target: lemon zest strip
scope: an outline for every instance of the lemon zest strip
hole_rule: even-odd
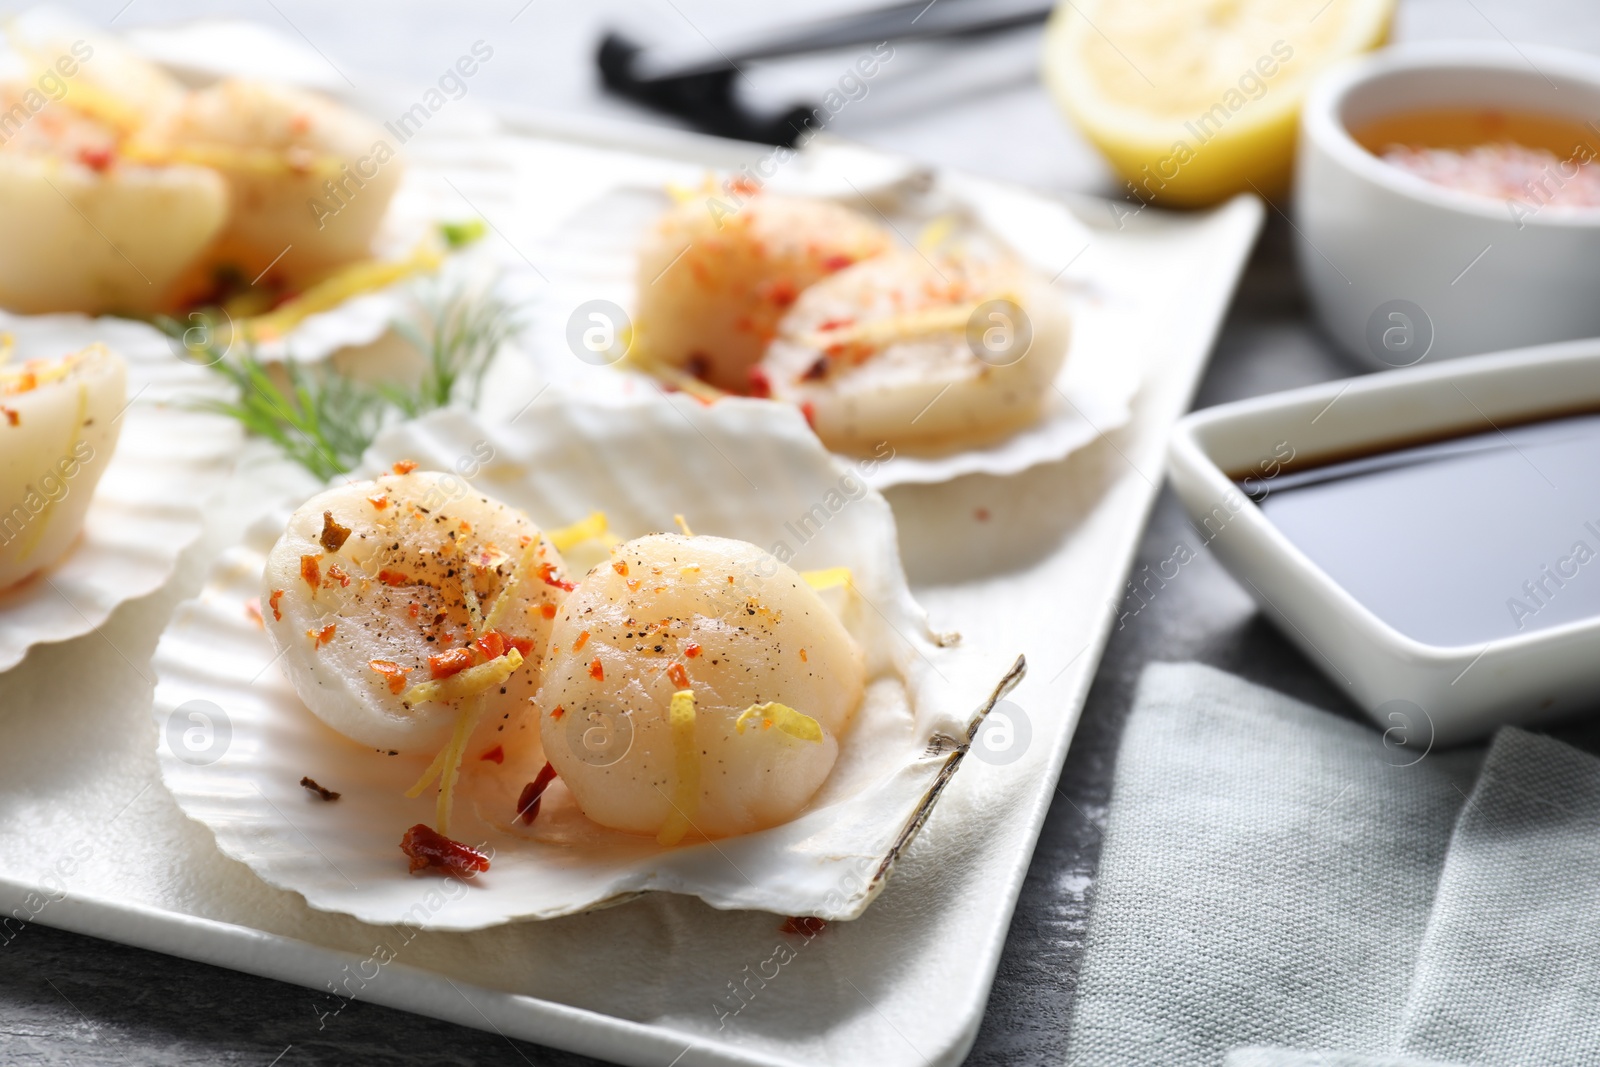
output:
[[[678,367],[640,352],[636,343],[629,347],[625,355],[617,362],[617,366],[627,366],[658,379],[699,400],[712,402],[731,395],[725,391],[707,383]]]
[[[837,567],[801,572],[801,576],[814,591],[822,591],[840,586],[853,587],[853,575],[849,567]]]
[[[407,258],[396,260],[363,260],[342,268],[270,312],[240,321],[240,326],[247,338],[253,341],[271,340],[281,337],[312,315],[328,310],[355,296],[381,289],[410,276],[434,270],[443,263],[443,254],[433,241],[422,241]]]
[[[817,720],[781,703],[767,702],[750,706],[735,721],[736,732],[743,735],[748,722],[759,719],[764,728],[775,727],[784,733],[799,740],[811,742],[821,742],[824,738],[822,727]]]
[[[946,306],[937,307],[864,321],[834,330],[814,332],[803,336],[799,339],[810,348],[825,349],[840,345],[861,345],[874,350],[879,350],[899,341],[946,333],[961,333],[967,330],[971,317],[983,304],[995,301],[1005,301],[1020,308],[1023,302],[1017,295],[1007,292],[997,292],[977,300]]]
[[[453,794],[466,746],[485,707],[485,697],[480,693],[473,698],[468,706],[458,716],[452,736],[444,752],[443,772],[436,807],[436,821],[438,832],[446,837],[450,836],[449,824],[453,810]]]
[[[595,511],[584,519],[555,530],[546,531],[545,536],[558,551],[564,552],[586,540],[600,540],[606,538],[609,531],[606,513],[602,511]]]
[[[407,790],[404,795],[408,798],[417,798],[430,785],[438,778],[443,768],[446,757],[450,749],[448,741],[445,746],[441,747],[428,767],[414,785]]]
[[[658,831],[657,842],[663,846],[672,846],[680,842],[690,827],[693,816],[697,810],[700,792],[700,769],[694,734],[696,714],[693,690],[680,690],[673,694],[669,707],[669,726],[674,756],[675,778],[671,800],[674,809]]]
[[[514,648],[510,648],[503,656],[466,669],[446,678],[422,682],[408,690],[402,697],[402,702],[408,706],[431,702],[446,703],[482,693],[492,687],[499,685],[524,663],[523,656]]]
[[[949,239],[955,228],[955,217],[946,213],[935,218],[925,225],[917,237],[916,248],[925,255],[933,254]]]
[[[342,164],[338,157],[327,155],[314,156],[302,164],[291,160],[286,153],[270,149],[248,148],[215,143],[163,144],[135,137],[124,146],[121,154],[132,161],[157,165],[183,163],[221,170],[239,171],[268,176],[287,174],[312,176],[322,178],[338,178]],[[107,113],[103,100],[92,99],[78,102],[79,108],[94,117],[107,118],[115,125],[122,125],[124,120]]]
[[[525,580],[541,543],[540,537],[536,535],[524,549],[519,557],[511,575],[477,629],[479,635],[496,628],[509,607],[515,590],[521,586]]]

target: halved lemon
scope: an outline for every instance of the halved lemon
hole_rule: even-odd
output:
[[[1382,44],[1387,35],[1396,0],[1062,0],[1052,17],[1046,37],[1043,70],[1046,83],[1061,106],[1105,156],[1140,200],[1175,206],[1209,205],[1244,190],[1272,197],[1288,188],[1299,109],[1310,81],[1329,65]]]

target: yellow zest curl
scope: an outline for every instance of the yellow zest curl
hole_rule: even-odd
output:
[[[408,690],[402,697],[402,702],[408,706],[431,702],[446,703],[483,693],[490,688],[499,685],[524,663],[523,656],[513,647],[500,657],[466,669],[446,678],[422,682]]]
[[[607,516],[603,511],[596,511],[584,519],[564,527],[546,532],[546,537],[558,551],[565,552],[584,541],[605,539],[609,532]]]
[[[853,575],[849,567],[834,567],[825,569],[804,571],[800,575],[814,591],[822,591],[841,586],[853,586]]]
[[[743,734],[748,723],[754,720],[760,721],[764,729],[775,727],[783,733],[802,741],[821,742],[824,738],[822,727],[817,720],[780,703],[768,702],[753,705],[745,710],[735,722],[736,733]]]
[[[435,270],[443,263],[443,254],[435,241],[423,241],[407,258],[399,260],[364,260],[342,268],[270,312],[239,322],[245,336],[254,342],[280,338],[310,316],[336,307],[352,297],[379,290],[410,276]]]
[[[680,842],[690,827],[693,816],[697,811],[700,794],[700,769],[694,734],[696,715],[694,694],[690,689],[674,692],[669,707],[669,721],[675,768],[672,801],[673,809],[658,833],[657,840],[661,846],[672,846]]]

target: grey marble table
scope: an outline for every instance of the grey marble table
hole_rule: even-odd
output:
[[[0,951],[0,1064],[314,1065],[333,1064],[589,1064],[597,1061],[355,1001],[343,1010],[337,1028],[319,1032],[315,996],[305,989],[36,926]],[[1202,549],[1197,560],[1113,635],[1098,671],[1013,919],[982,1027],[968,1061],[974,1065],[1059,1064],[1080,958],[1119,733],[1141,668],[1154,660],[1200,660],[1343,714],[1355,713],[1338,691],[1264,620],[1244,593]],[[199,0],[67,3],[88,19],[127,28],[215,14],[256,19],[307,41],[343,68],[402,83],[426,81],[476,39],[491,41],[498,52],[473,90],[488,98],[559,113],[654,121],[598,94],[588,63],[600,27],[623,25],[653,39],[714,40],[772,16],[725,0],[615,0],[581,5],[519,0],[449,9],[430,0],[395,0],[381,9],[293,0],[204,3]],[[1093,154],[1057,117],[1036,80],[1037,38],[1022,33],[957,62],[930,54],[841,115],[836,133],[879,146],[1049,189],[1110,193],[1114,184]],[[1275,212],[1253,257],[1195,404],[1204,406],[1355,373],[1311,325],[1293,262],[1293,231]],[[1395,36],[1506,38],[1600,50],[1600,7],[1589,0],[1402,0]],[[1162,492],[1135,567],[1165,559],[1179,543],[1201,545],[1170,492]],[[756,77],[757,90],[775,97],[807,86],[805,68]],[[853,4],[833,0],[808,6],[816,14]],[[1592,745],[1594,730],[1574,729],[1575,739]]]

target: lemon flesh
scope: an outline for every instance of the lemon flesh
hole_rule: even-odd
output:
[[[1382,44],[1387,35],[1396,0],[1063,0],[1053,14],[1045,39],[1044,78],[1055,99],[1110,162],[1137,199],[1166,206],[1204,206],[1248,190],[1270,197],[1288,189],[1299,109],[1310,82],[1329,65]]]

